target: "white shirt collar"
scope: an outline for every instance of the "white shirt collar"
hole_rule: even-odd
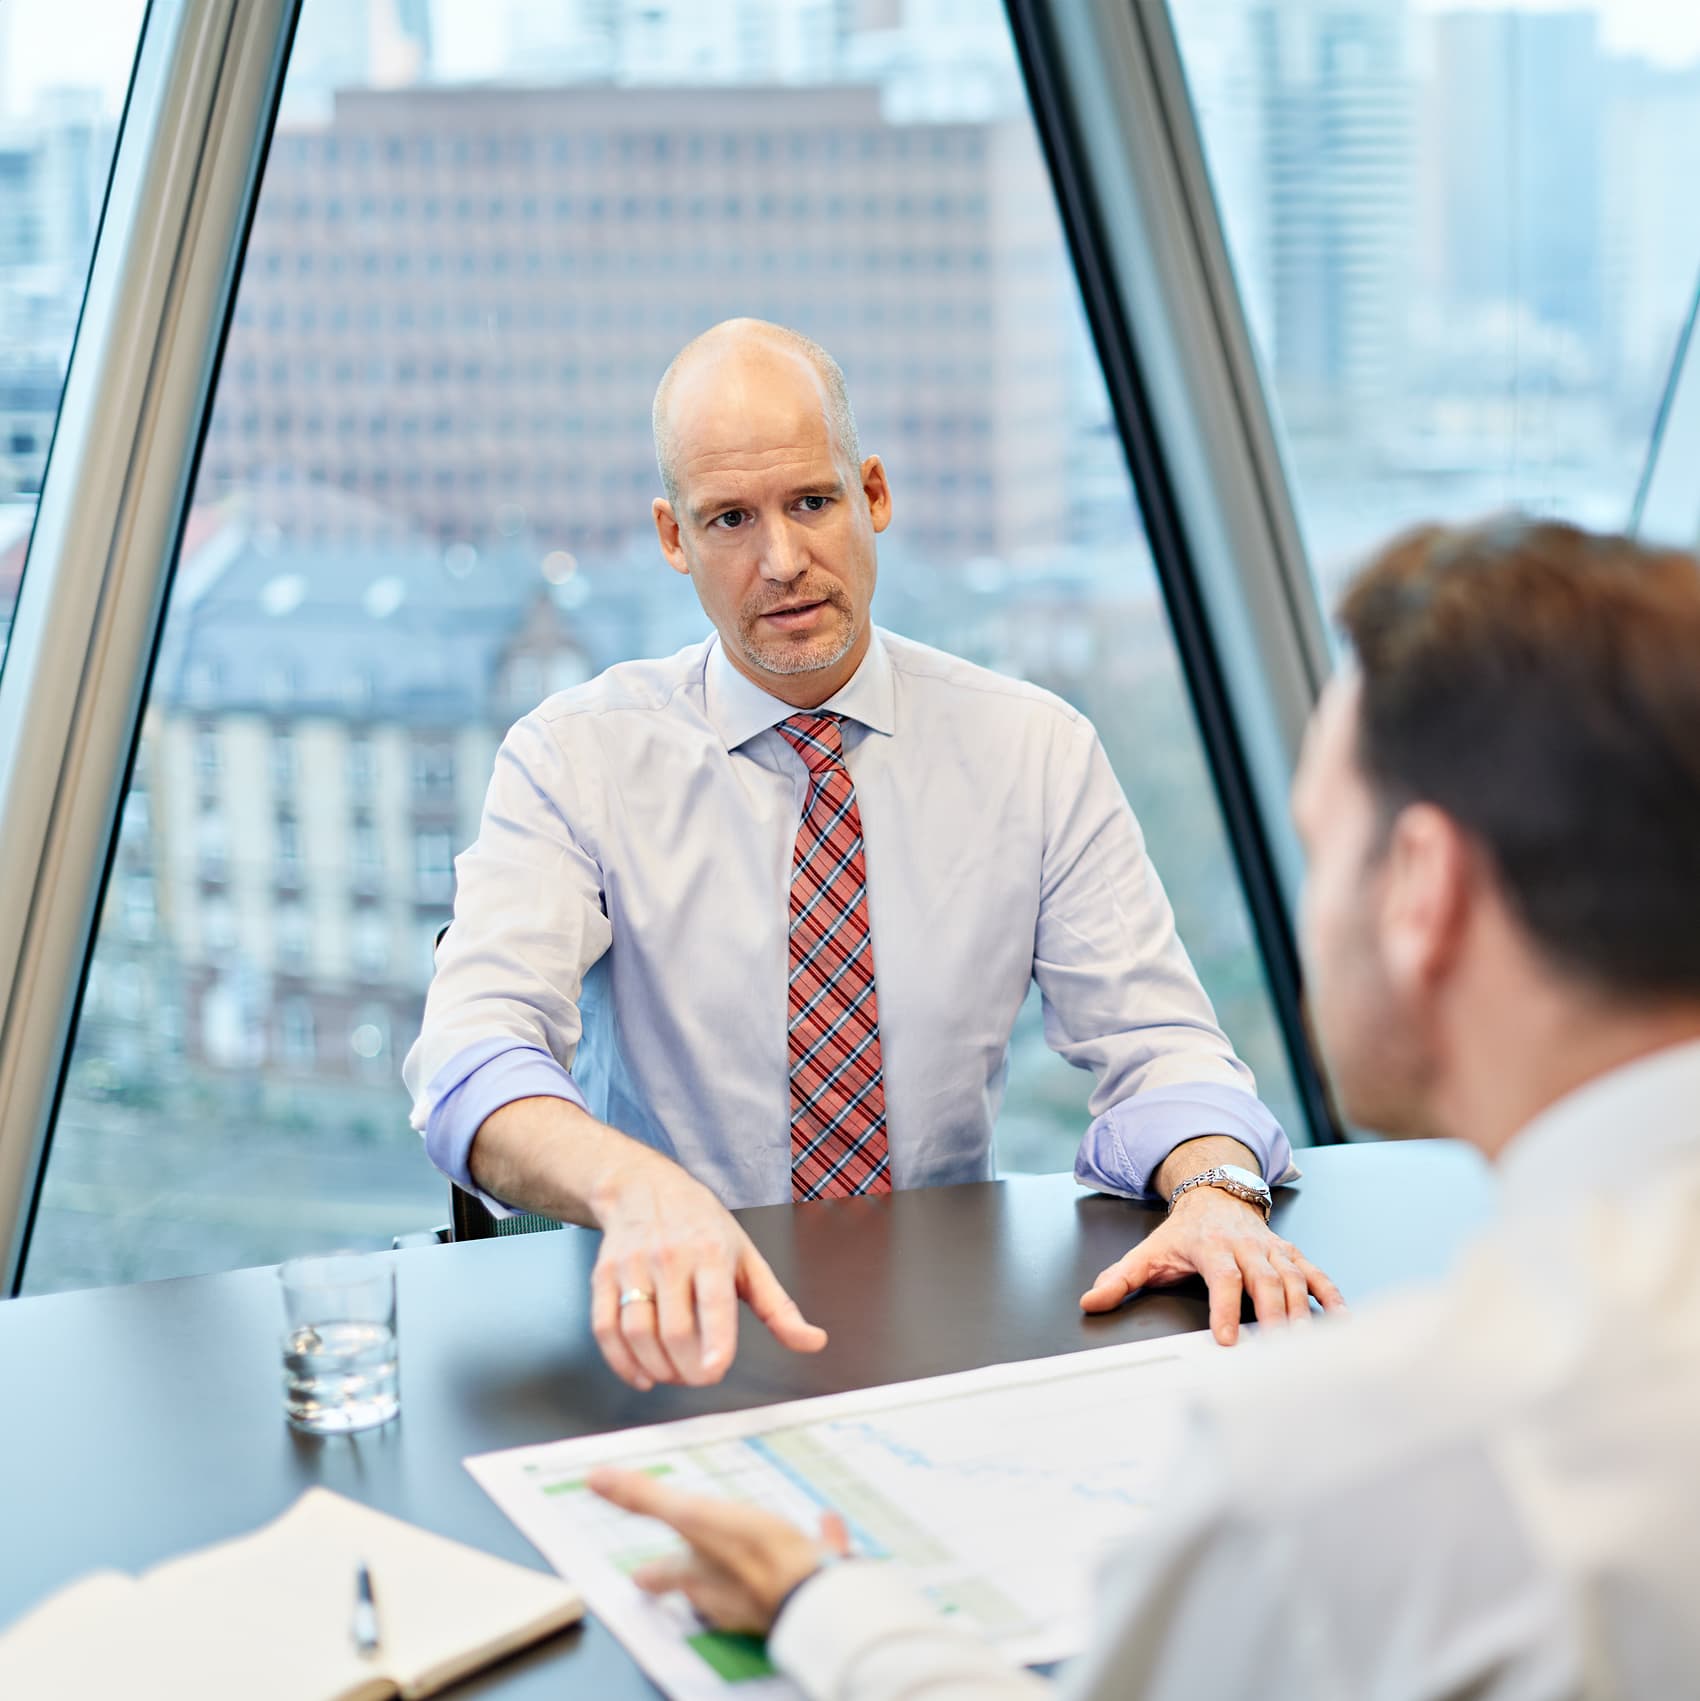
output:
[[[704,675],[705,713],[729,751],[800,711],[765,692],[731,665],[718,634],[711,642]],[[895,689],[892,665],[878,628],[871,631],[868,651],[853,677],[831,698],[809,713],[838,714],[886,737],[895,730]]]
[[[1598,1076],[1569,1092],[1525,1125],[1504,1148],[1498,1163],[1504,1203],[1510,1210],[1541,1210],[1573,1204],[1604,1189],[1647,1185],[1649,1167],[1700,1155],[1700,1040],[1669,1046]]]

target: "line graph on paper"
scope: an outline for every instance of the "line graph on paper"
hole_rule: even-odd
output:
[[[496,1454],[467,1461],[474,1474],[553,1564],[581,1587],[591,1605],[673,1695],[724,1694],[727,1682],[749,1701],[792,1693],[752,1648],[734,1657],[675,1601],[657,1607],[628,1583],[632,1570],[678,1546],[666,1526],[621,1512],[589,1493],[584,1476],[601,1461],[649,1471],[685,1492],[734,1498],[813,1530],[825,1509],[845,1517],[856,1556],[900,1565],[941,1611],[1000,1643],[1017,1661],[1053,1660],[1079,1650],[1095,1565],[1147,1517],[1184,1438],[1189,1391],[1213,1350],[1206,1336],[1120,1347]]]

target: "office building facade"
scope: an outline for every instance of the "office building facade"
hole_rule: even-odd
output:
[[[648,531],[657,482],[648,419],[654,386],[672,353],[715,320],[745,313],[789,323],[843,352],[865,450],[885,453],[896,481],[898,534],[919,558],[1019,557],[1054,545],[1067,521],[1069,463],[1067,334],[1074,311],[1036,145],[1026,122],[890,123],[874,86],[663,91],[649,97],[582,87],[379,91],[339,96],[332,124],[281,133],[275,141],[206,453],[201,492],[213,498],[287,473],[362,497],[369,513],[450,542],[526,535],[546,547],[606,557]],[[323,530],[313,503],[304,501],[288,528]]]

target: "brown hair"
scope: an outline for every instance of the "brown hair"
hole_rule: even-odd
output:
[[[1414,800],[1431,802],[1458,821],[1490,853],[1509,901],[1554,965],[1622,996],[1700,995],[1700,559],[1562,525],[1511,517],[1461,529],[1429,526],[1406,533],[1384,548],[1348,588],[1339,613],[1363,674],[1357,757],[1389,813]]]

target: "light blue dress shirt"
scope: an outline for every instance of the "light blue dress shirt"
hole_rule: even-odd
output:
[[[737,673],[714,637],[669,658],[628,663],[548,700],[514,727],[499,752],[477,841],[458,858],[455,921],[442,944],[420,1034],[404,1065],[414,1120],[437,1167],[473,1192],[467,1155],[482,1120],[517,1097],[560,1096],[675,1159],[733,1208],[790,1199],[787,1009],[789,881],[807,770],[776,727],[794,711]],[[1136,1198],[1174,1146],[1201,1133],[1228,1133],[1256,1152],[1271,1183],[1289,1173],[1290,1145],[1219,1026],[1182,945],[1137,823],[1089,721],[1054,695],[877,629],[857,675],[819,711],[840,714],[864,835],[893,1185],[903,1187],[989,1179],[1012,1028],[1031,980],[1041,989],[1047,1042],[1097,1079],[1075,1172],[1082,1184]]]

